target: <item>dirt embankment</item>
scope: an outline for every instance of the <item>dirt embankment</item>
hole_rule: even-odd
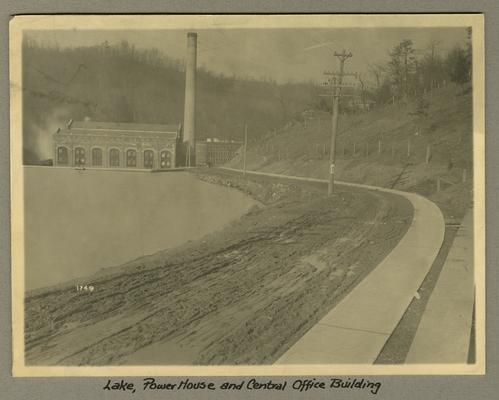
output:
[[[413,101],[392,105],[353,115],[340,114],[336,153],[336,173],[339,180],[397,189],[421,194],[436,203],[441,209],[447,222],[458,223],[473,204],[473,112],[471,91],[463,92],[462,88],[452,84],[434,91],[427,98],[429,106],[425,117],[416,117],[419,102]],[[249,144],[246,160],[247,170],[327,179],[329,171],[329,147],[331,132],[331,115],[316,111],[306,125],[295,121],[279,131],[270,133],[264,138]],[[234,168],[242,168],[243,158],[242,153],[227,165]]]
[[[111,273],[93,276],[89,281],[96,289],[91,293],[77,292],[73,286],[26,297],[26,361],[28,365],[193,364],[260,364],[273,362],[327,312],[391,250],[405,233],[412,218],[412,206],[401,197],[359,190],[340,188],[332,200],[325,197],[323,185],[295,183],[260,177],[244,179],[234,174],[218,171],[199,172],[201,179],[238,188],[252,195],[266,205],[256,207],[238,221],[195,242],[188,243],[178,248],[138,259]]]

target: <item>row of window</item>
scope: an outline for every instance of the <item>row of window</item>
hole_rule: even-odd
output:
[[[87,165],[85,148],[77,147],[74,150],[74,162],[75,166],[83,166]],[[69,165],[69,151],[67,147],[62,146],[57,148],[57,165]],[[103,166],[103,151],[99,148],[93,148],[91,151],[91,166]],[[133,149],[128,149],[125,154],[125,163],[126,167],[137,167],[137,151]],[[143,167],[147,169],[152,169],[154,166],[154,152],[151,150],[145,150],[143,153]],[[120,151],[114,148],[109,150],[109,167],[120,167]],[[171,152],[164,150],[160,152],[160,168],[171,168],[172,164],[171,156]]]
[[[213,150],[208,153],[208,161],[214,164],[221,164],[229,161],[235,157],[237,153],[236,151],[219,151]]]

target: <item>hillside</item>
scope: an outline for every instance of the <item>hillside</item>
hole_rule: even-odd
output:
[[[52,133],[69,119],[79,120],[88,117],[95,121],[151,123],[178,123],[183,121],[184,93],[184,78],[183,63],[153,49],[139,51],[125,41],[118,45],[110,46],[105,42],[97,46],[70,48],[44,47],[31,40],[25,40],[23,44],[23,126],[24,164],[38,164],[41,160],[52,157]],[[197,81],[197,130],[199,138],[212,137],[239,139],[244,135],[244,121],[248,122],[251,137],[257,137],[281,126],[307,108],[314,99],[315,88],[309,83],[279,84],[269,80],[262,81],[219,75],[199,67]]]
[[[461,87],[451,84],[436,90],[422,99],[387,106],[368,112],[352,115],[344,114],[340,116],[336,163],[337,179],[418,192],[435,201],[442,209],[446,217],[451,220],[460,218],[470,204],[472,197],[472,97],[469,88],[464,93]],[[262,142],[253,142],[248,147],[247,169],[311,177],[327,178],[329,169],[329,146],[331,127],[331,117],[330,113],[309,111],[305,115],[306,123],[291,122],[286,128],[266,137]],[[228,165],[237,168],[243,167],[241,154]],[[440,192],[437,184],[440,180]]]

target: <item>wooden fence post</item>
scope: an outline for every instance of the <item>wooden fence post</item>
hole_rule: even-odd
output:
[[[426,164],[429,164],[431,154],[430,149],[430,145],[427,145],[426,150]]]
[[[381,140],[378,140],[378,154],[381,154],[381,149],[382,151],[381,144]]]
[[[353,154],[355,157],[356,153],[356,144],[354,141],[353,146]]]

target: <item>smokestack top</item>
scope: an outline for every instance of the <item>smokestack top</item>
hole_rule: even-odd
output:
[[[187,36],[190,37],[197,38],[197,33],[195,32],[188,32]]]

